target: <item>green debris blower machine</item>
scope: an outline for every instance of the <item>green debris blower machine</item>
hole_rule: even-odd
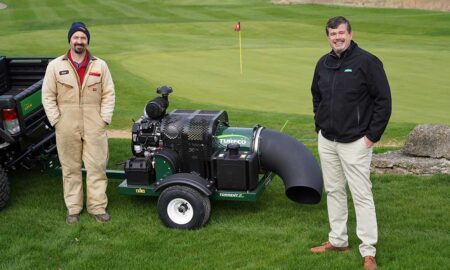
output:
[[[157,89],[159,96],[147,103],[142,117],[133,123],[131,148],[133,156],[125,162],[124,169],[125,180],[117,187],[122,194],[150,196],[158,196],[157,211],[162,222],[169,228],[188,229],[196,229],[206,224],[209,219],[211,208],[210,200],[256,201],[276,173],[284,181],[286,197],[296,202],[306,204],[315,204],[321,201],[323,182],[320,168],[310,151],[301,143],[288,135],[257,125],[251,128],[230,127],[227,112],[222,110],[184,110],[176,109],[167,114],[166,110],[169,104],[168,96],[172,91],[171,87],[163,86]]]

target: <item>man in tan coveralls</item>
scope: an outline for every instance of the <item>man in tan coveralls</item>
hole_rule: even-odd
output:
[[[81,169],[83,162],[87,171],[86,188],[86,199],[87,211],[96,218],[98,222],[106,222],[110,220],[110,215],[106,212],[107,204],[106,190],[107,186],[106,168],[108,157],[108,141],[105,126],[111,122],[115,103],[115,91],[111,75],[107,65],[104,61],[90,54],[87,49],[91,35],[85,25],[81,22],[75,22],[69,30],[68,37],[70,48],[66,54],[55,59],[49,63],[43,83],[42,100],[46,113],[51,125],[55,127],[57,147],[63,174],[63,186],[65,203],[68,210],[66,222],[72,224],[78,222],[80,213],[83,208],[83,187]]]

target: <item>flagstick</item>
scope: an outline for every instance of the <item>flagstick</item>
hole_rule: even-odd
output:
[[[239,31],[239,37],[240,53],[240,73],[243,74],[243,70],[242,55],[242,44],[241,31]]]
[[[283,126],[280,131],[281,132],[283,132],[284,128],[286,127],[288,122],[290,121],[288,120],[286,120]]]

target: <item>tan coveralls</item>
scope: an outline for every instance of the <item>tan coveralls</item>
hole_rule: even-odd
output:
[[[100,59],[89,55],[89,61],[87,66],[83,85],[80,85],[80,80],[76,71],[66,54],[50,62],[47,68],[42,90],[42,102],[51,125],[55,127],[58,155],[62,167],[64,198],[69,215],[78,214],[83,210],[83,187],[81,169],[83,162],[87,171],[86,188],[86,198],[87,211],[91,214],[96,215],[105,213],[107,205],[106,189],[107,185],[106,168],[108,157],[108,141],[106,131],[106,127],[111,121],[115,103],[115,91],[111,75],[106,63]]]

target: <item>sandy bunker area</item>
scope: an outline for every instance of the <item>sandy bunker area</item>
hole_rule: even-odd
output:
[[[305,3],[319,4],[340,5],[362,7],[373,7],[396,8],[421,9],[427,10],[446,11],[450,11],[450,0],[363,0],[365,1],[357,0],[272,0],[272,3],[277,4],[307,4]]]

